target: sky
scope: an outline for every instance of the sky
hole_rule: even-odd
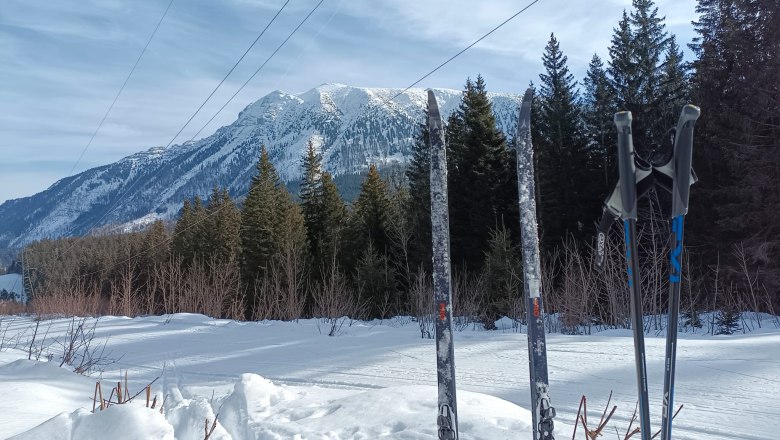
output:
[[[171,0],[1,0],[0,5],[0,193],[0,202],[41,192],[60,179],[153,147],[185,142],[198,132],[292,31],[320,0],[290,0],[275,22],[183,132],[174,137],[281,7],[286,0],[174,0],[126,87],[89,147],[88,143]],[[406,87],[531,2],[527,0],[325,0],[315,13],[198,137],[204,137],[235,120],[240,110],[272,91],[303,92],[324,83],[340,83],[364,87]],[[484,76],[489,91],[520,93],[532,81],[538,84],[543,50],[553,32],[576,79],[581,80],[594,53],[607,60],[610,39],[624,9],[631,10],[631,0],[540,0],[516,18],[416,86],[462,89],[467,77]],[[660,15],[666,17],[665,26],[683,48],[694,36],[691,20],[695,20],[695,0],[656,0]]]

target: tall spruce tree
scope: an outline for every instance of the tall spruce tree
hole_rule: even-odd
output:
[[[632,0],[633,9],[629,15],[625,12],[614,33],[609,51],[611,59],[608,71],[618,103],[619,109],[631,111],[633,115],[632,131],[635,150],[641,157],[647,157],[665,140],[664,136],[670,127],[664,119],[664,112],[668,104],[669,96],[664,96],[662,87],[663,73],[662,57],[667,50],[669,39],[664,23],[664,18],[658,16],[658,9],[652,0]]]
[[[575,81],[567,66],[567,57],[562,53],[558,40],[552,34],[543,55],[544,74],[540,74],[540,85],[538,113],[534,121],[537,126],[537,138],[533,143],[538,157],[539,211],[543,226],[543,245],[549,249],[556,247],[569,235],[576,237],[590,236],[592,232],[590,226],[596,218],[599,205],[598,192],[593,189],[594,179],[598,179],[600,172],[591,168],[592,161],[588,151],[588,141],[584,134]]]
[[[239,233],[241,246],[241,261],[242,277],[251,294],[256,280],[263,277],[269,268],[274,254],[278,248],[279,232],[284,219],[284,211],[289,202],[285,201],[286,192],[282,187],[277,174],[270,160],[267,150],[263,144],[261,148],[261,157],[256,166],[257,174],[253,176],[248,195],[244,202]],[[253,304],[253,298],[248,298],[249,304]]]
[[[518,225],[516,176],[513,157],[507,146],[505,136],[498,130],[483,78],[479,75],[475,83],[468,79],[463,94],[463,100],[456,113],[450,117],[447,129],[449,179],[450,222],[453,264],[469,270],[479,271],[484,263],[483,254],[488,247],[491,228],[505,225],[516,231]]]
[[[602,61],[598,55],[594,54],[583,82],[584,92],[582,103],[584,128],[587,134],[589,146],[589,153],[594,171],[600,170],[600,185],[594,185],[601,197],[605,197],[614,182],[616,174],[616,133],[614,128],[613,117],[616,107],[615,98]]]
[[[206,214],[203,231],[203,240],[206,248],[205,253],[207,258],[214,258],[223,263],[235,261],[238,257],[239,245],[239,233],[241,221],[241,213],[230,196],[227,190],[214,187],[205,210]]]
[[[409,265],[415,272],[420,266],[430,274],[431,268],[431,232],[430,167],[430,141],[427,123],[423,123],[419,125],[412,152],[412,156],[406,174],[409,186],[408,208],[404,211],[411,229],[412,238],[409,251]],[[427,121],[428,113],[426,108],[423,121]]]
[[[678,117],[683,106],[689,102],[690,96],[690,84],[688,78],[688,72],[682,51],[677,43],[674,34],[669,39],[666,54],[662,65],[663,67],[660,86],[660,91],[659,95],[664,99],[664,104],[661,109],[661,120],[664,125],[668,127],[674,127]]]
[[[350,219],[351,239],[346,245],[352,248],[351,254],[357,249],[361,252],[368,247],[369,241],[379,253],[385,254],[388,250],[388,243],[386,217],[389,206],[388,190],[386,184],[382,179],[375,165],[371,164],[368,172],[361,186],[361,191],[353,206],[353,211]]]
[[[183,203],[181,214],[175,226],[172,239],[171,250],[174,255],[186,261],[191,261],[192,257],[191,243],[194,241],[194,213],[189,199],[185,199]]]
[[[307,232],[308,252],[313,267],[320,267],[322,263],[322,256],[321,243],[324,231],[323,216],[323,193],[321,157],[317,152],[312,141],[310,140],[302,162],[303,173],[299,191],[299,195],[301,202],[301,208]]]
[[[329,172],[322,172],[322,199],[320,220],[321,218],[320,254],[322,258],[322,264],[326,265],[338,258],[337,252],[340,245],[347,216],[347,211],[344,202],[332,177]]]

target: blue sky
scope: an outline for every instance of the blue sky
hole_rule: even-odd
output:
[[[0,202],[40,192],[61,178],[155,146],[166,145],[283,4],[285,0],[176,0],[124,91],[91,146],[77,164],[78,159],[170,0],[1,0],[0,5],[0,197]],[[531,0],[327,0],[308,22],[199,137],[207,136],[221,126],[231,123],[242,108],[271,91],[301,92],[328,81],[368,87],[405,87],[526,5]],[[580,80],[594,52],[606,60],[610,38],[624,8],[630,10],[631,0],[542,0],[417,87],[462,88],[467,76],[483,75],[490,91],[521,92],[531,81],[538,82],[544,46],[554,31],[576,77]],[[187,141],[264,61],[319,0],[292,0],[274,24],[175,143]],[[656,0],[661,15],[665,15],[667,28],[683,46],[692,39],[695,0]]]

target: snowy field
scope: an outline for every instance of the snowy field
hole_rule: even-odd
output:
[[[266,322],[235,322],[179,313],[168,317],[126,318],[108,317],[98,320],[93,347],[108,340],[104,358],[117,360],[91,376],[78,375],[58,365],[69,320],[43,321],[39,328],[34,351],[40,351],[40,362],[27,360],[27,346],[32,330],[30,318],[2,317],[0,328],[4,343],[0,356],[0,438],[70,440],[117,439],[203,439],[206,419],[212,423],[217,412],[219,422],[210,440],[301,439],[435,439],[436,391],[434,341],[421,339],[416,324],[408,319],[346,324],[338,337],[328,337],[325,325],[313,320],[296,323]],[[780,334],[775,321],[765,319],[755,332],[726,336],[680,334],[676,403],[685,405],[674,424],[674,439],[750,439],[775,440],[780,438]],[[507,329],[489,332],[470,329],[456,333],[456,362],[461,439],[531,439],[526,335]],[[548,335],[551,395],[556,411],[556,438],[570,439],[580,397],[587,394],[591,420],[598,420],[611,390],[618,409],[602,439],[622,439],[635,407],[636,391],[631,332],[613,330],[586,336]],[[126,372],[131,396],[153,381],[152,395],[164,400],[163,413],[147,408],[144,392],[131,402],[91,414],[96,380],[101,378],[106,396]],[[652,334],[646,338],[654,431],[660,426],[664,336]]]

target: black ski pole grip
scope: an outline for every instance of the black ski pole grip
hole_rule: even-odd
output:
[[[632,116],[630,111],[615,112],[614,119],[618,134],[618,163],[620,183],[621,198],[623,210],[621,214],[621,219],[637,219],[636,196],[636,179],[635,174],[634,151],[631,128]]]
[[[679,119],[675,137],[673,162],[674,170],[674,185],[672,205],[672,218],[687,214],[690,189],[692,183],[692,161],[693,131],[694,125],[701,113],[700,109],[694,105],[688,104],[683,107]]]

